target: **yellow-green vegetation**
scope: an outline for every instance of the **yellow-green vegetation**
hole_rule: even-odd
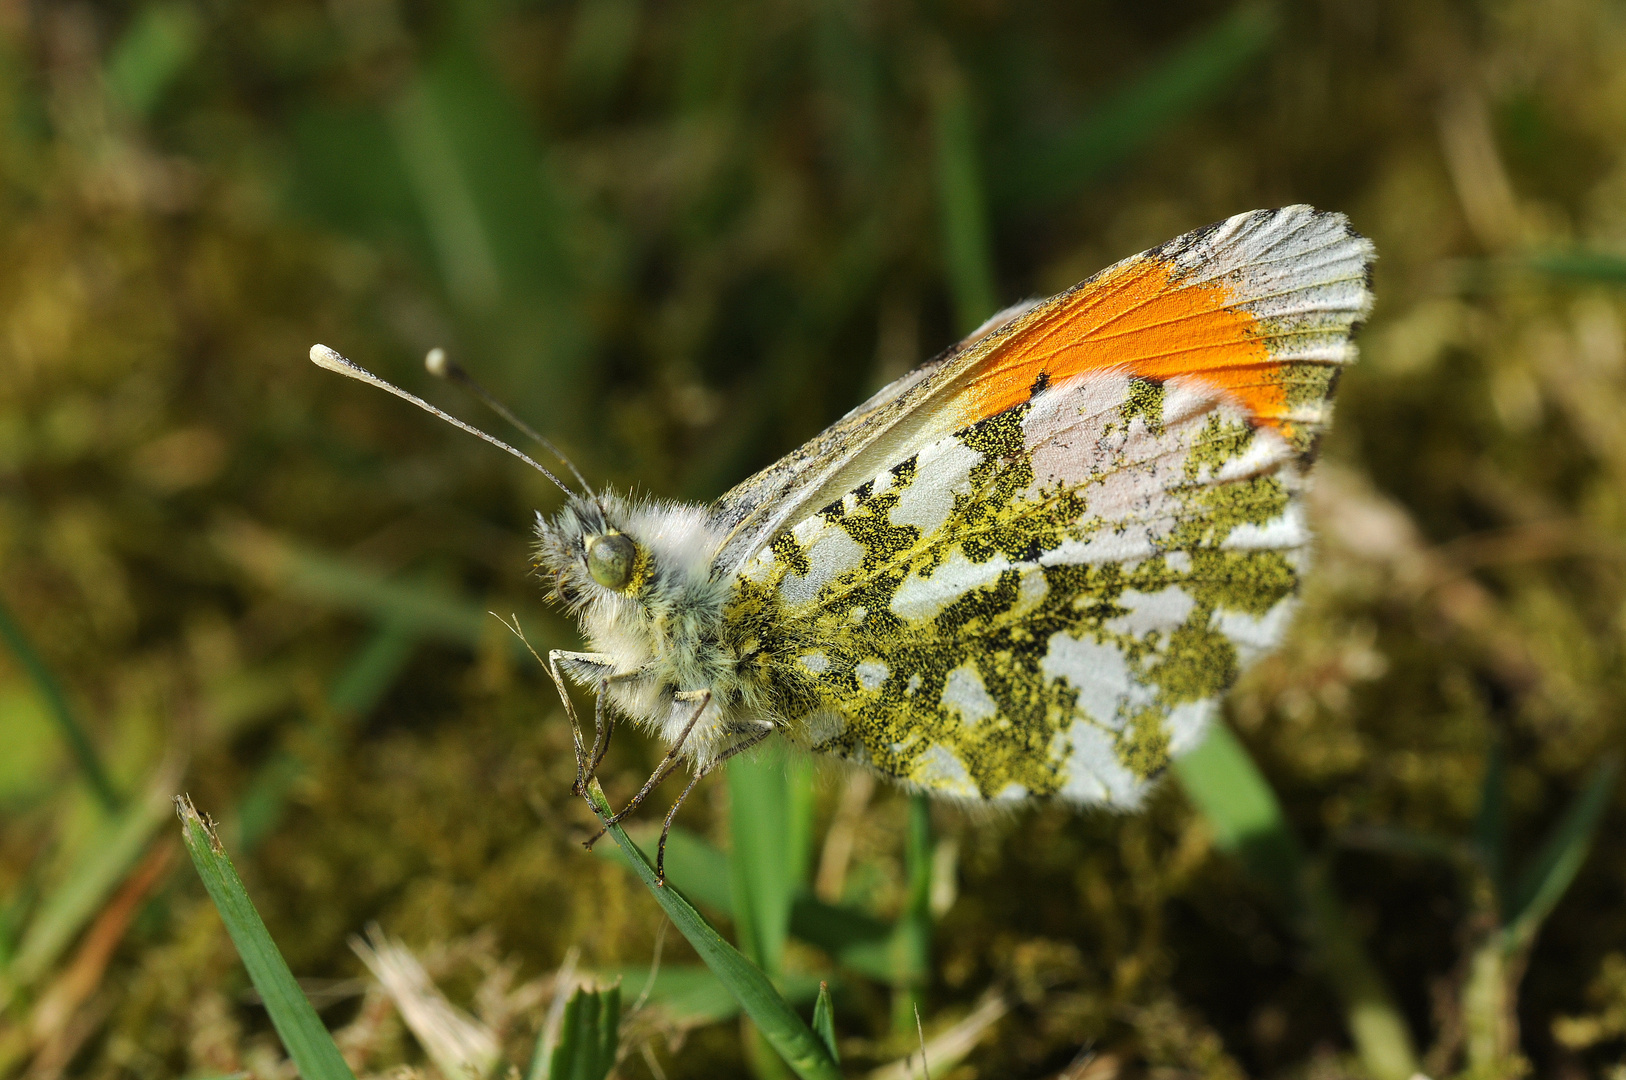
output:
[[[545,1074],[568,1031],[593,1031],[581,1073],[599,1075],[618,1030],[621,1077],[787,1076],[775,1050],[607,844],[591,855],[571,736],[545,674],[489,611],[514,616],[538,649],[576,644],[529,571],[528,530],[558,493],[499,453],[304,360],[317,340],[467,416],[479,403],[422,373],[424,351],[439,345],[569,450],[593,481],[706,500],[773,460],[1006,302],[1056,292],[1123,256],[1240,210],[1302,201],[1345,212],[1378,246],[1377,307],[1320,453],[1314,567],[1212,568],[1216,606],[1246,581],[1301,585],[1304,606],[1284,648],[1244,676],[1229,702],[1230,732],[1178,762],[1139,816],[1079,815],[1061,806],[975,817],[824,767],[760,758],[695,790],[667,853],[672,882],[779,986],[844,1075],[864,1075],[926,1047],[934,1078],[1612,1075],[1626,1064],[1626,835],[1611,761],[1626,731],[1626,17],[1603,0],[1217,5],[569,0],[130,2],[0,5],[0,977],[0,1077],[290,1078],[294,1066],[176,832],[170,799],[184,790],[207,813],[282,956],[355,1075]],[[623,727],[601,774],[618,806],[658,762],[657,749]],[[1130,752],[1150,772],[1165,754],[1151,730]],[[678,792],[674,780],[645,807],[650,822]]]

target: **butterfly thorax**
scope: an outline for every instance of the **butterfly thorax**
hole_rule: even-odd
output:
[[[673,503],[629,500],[609,493],[573,499],[551,520],[538,516],[536,568],[551,580],[553,597],[575,616],[590,651],[563,656],[563,671],[580,684],[605,694],[615,710],[647,727],[670,746],[682,741],[684,756],[704,764],[747,731],[760,729],[765,701],[750,660],[727,642],[722,631],[728,583],[713,576],[713,561],[722,541],[702,507]],[[704,706],[699,721],[683,736],[696,711]]]

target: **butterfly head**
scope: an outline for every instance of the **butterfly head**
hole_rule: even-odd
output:
[[[695,583],[708,579],[715,543],[698,508],[671,504],[632,501],[610,493],[572,497],[551,520],[538,516],[535,567],[551,581],[554,596],[573,612],[592,606],[621,608],[630,603],[643,608],[657,607]]]
[[[551,581],[554,597],[573,611],[597,602],[614,604],[618,598],[636,599],[651,575],[651,553],[630,527],[623,501],[613,496],[575,497],[551,520],[538,515],[536,566]]]

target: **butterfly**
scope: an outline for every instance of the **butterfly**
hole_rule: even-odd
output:
[[[792,453],[705,507],[569,488],[563,509],[536,522],[535,567],[579,624],[588,649],[551,651],[546,662],[574,726],[568,682],[597,692],[593,744],[577,734],[578,787],[584,794],[621,716],[654,734],[669,750],[647,784],[611,822],[631,811],[677,766],[692,766],[687,792],[714,767],[772,737],[861,764],[916,790],[982,804],[1051,797],[1079,804],[1133,809],[1174,756],[1196,745],[1243,666],[1283,638],[1310,550],[1303,498],[1341,371],[1357,356],[1351,335],[1370,307],[1372,247],[1342,216],[1300,205],[1237,215],[1126,259],[1057,296],[1005,309],[948,351],[892,383]],[[405,394],[317,345],[317,363]]]

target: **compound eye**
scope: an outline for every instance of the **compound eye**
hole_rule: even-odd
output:
[[[587,549],[587,569],[593,580],[603,586],[618,592],[626,588],[632,578],[636,554],[636,546],[630,538],[621,534],[606,534],[592,540]]]

